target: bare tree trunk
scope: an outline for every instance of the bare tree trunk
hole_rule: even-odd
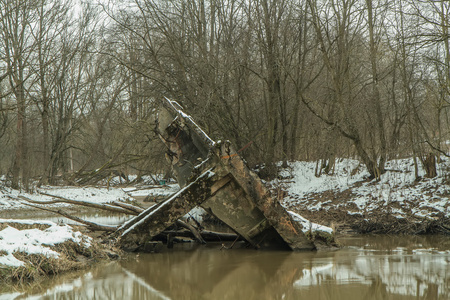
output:
[[[26,105],[25,94],[23,84],[23,67],[20,59],[20,64],[19,75],[19,79],[16,86],[17,91],[16,93],[16,97],[18,104],[18,123],[17,127],[18,133],[18,140],[16,146],[16,155],[15,159],[19,159],[17,160],[20,161],[19,166],[21,173],[21,180],[22,182],[21,187],[28,191],[29,187],[29,175],[30,173],[28,159],[28,141],[26,109]]]
[[[376,118],[377,129],[380,146],[379,160],[377,168],[380,174],[384,173],[386,158],[387,147],[385,134],[383,113],[381,107],[381,103],[379,87],[378,78],[378,68],[377,63],[378,51],[376,43],[375,41],[376,37],[374,35],[374,18],[373,11],[372,0],[366,0],[368,15],[369,36],[371,69],[372,80],[372,84],[373,102]]]
[[[265,161],[267,170],[269,176],[274,176],[276,172],[274,164],[275,158],[275,150],[277,142],[278,127],[280,119],[284,118],[286,122],[286,115],[285,106],[283,102],[281,91],[281,81],[279,61],[279,50],[278,39],[280,24],[280,20],[283,13],[284,0],[279,2],[268,0],[262,0],[260,3],[263,8],[258,17],[262,18],[261,32],[259,34],[263,46],[262,53],[263,53],[264,65],[266,69],[267,99],[266,111],[267,127]],[[283,143],[282,147],[283,151],[287,151],[287,145]],[[287,124],[283,122],[281,130],[286,128]],[[286,131],[282,135],[283,142],[285,137]]]
[[[28,158],[27,115],[26,111],[27,105],[25,97],[25,69],[28,63],[28,54],[26,49],[31,45],[25,45],[27,31],[30,15],[29,9],[24,3],[5,0],[0,2],[0,6],[4,6],[0,12],[0,28],[4,46],[5,46],[3,59],[6,61],[6,65],[9,71],[9,81],[17,106],[17,126],[15,150],[13,164],[11,172],[13,176],[12,181],[12,187],[17,188],[21,187],[28,191],[29,171]]]
[[[422,159],[426,174],[425,176],[428,178],[433,178],[437,176],[436,163],[436,157],[433,153],[429,153],[428,155],[423,158]]]
[[[42,158],[42,176],[39,184],[48,184],[48,173],[50,157],[49,148],[50,139],[49,130],[49,112],[50,106],[46,81],[46,75],[47,68],[46,63],[44,58],[44,54],[46,50],[44,44],[45,44],[44,37],[45,33],[44,18],[44,0],[39,7],[39,30],[37,44],[38,51],[39,75],[39,83],[41,91],[41,102],[42,106],[41,111],[41,115],[43,135]]]
[[[333,1],[329,4],[333,10],[339,11],[334,20],[337,24],[336,28],[331,29],[323,25],[322,16],[318,8],[318,1],[314,0],[308,0],[308,5],[311,11],[312,21],[322,55],[324,64],[331,77],[331,84],[334,102],[330,105],[336,108],[336,113],[331,118],[313,107],[308,99],[303,98],[303,101],[310,110],[326,124],[335,127],[341,135],[351,140],[354,145],[358,155],[366,166],[371,178],[379,178],[382,170],[379,169],[377,163],[377,157],[370,157],[361,137],[360,131],[356,122],[350,112],[352,104],[356,105],[359,103],[353,103],[353,79],[350,73],[352,50],[350,42],[353,38],[349,25],[352,21],[351,17],[356,18],[352,12],[356,2],[350,1],[345,1],[341,2]],[[337,36],[331,40],[330,36]],[[326,30],[334,30],[332,33]]]

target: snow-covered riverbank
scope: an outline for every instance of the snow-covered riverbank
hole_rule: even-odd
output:
[[[19,220],[9,219],[0,219],[0,251],[2,251],[2,255],[0,255],[0,265],[4,266],[15,267],[25,266],[25,261],[19,259],[12,254],[17,253],[21,253],[25,255],[41,255],[50,258],[59,258],[61,254],[51,248],[57,245],[69,241],[77,244],[81,247],[88,248],[91,246],[92,238],[84,235],[78,231],[74,231],[73,228],[67,225],[59,225],[53,222],[47,221]]]
[[[338,229],[351,228],[356,232],[401,233],[436,233],[434,229],[439,228],[450,231],[447,227],[450,213],[450,190],[448,173],[450,163],[443,159],[438,165],[438,176],[430,179],[424,177],[416,181],[412,159],[402,159],[390,161],[386,165],[387,172],[381,176],[380,180],[367,180],[368,174],[358,160],[342,159],[336,162],[334,173],[315,176],[315,162],[291,162],[289,167],[281,171],[280,176],[269,184],[274,190],[283,191],[283,197],[278,198],[296,220],[302,223],[305,230],[319,230],[331,233],[330,227]],[[0,262],[0,266],[19,267],[24,265],[13,253],[35,254],[49,258],[56,258],[60,256],[50,246],[57,244],[64,244],[69,240],[82,247],[89,247],[89,238],[73,230],[70,226],[44,221],[32,221],[0,220]],[[0,187],[0,218],[11,213],[30,209],[25,198],[35,201],[48,202],[54,198],[50,195],[94,203],[128,202],[138,199],[150,201],[159,197],[168,197],[180,188],[175,184],[165,186],[115,187],[52,187],[48,186],[41,188],[34,193],[24,193],[5,187]],[[197,209],[187,216],[201,220],[202,209]],[[45,207],[71,207],[66,203],[50,203]],[[23,228],[28,221],[30,228]],[[330,226],[324,228],[320,224]]]
[[[450,214],[450,203],[449,199],[450,191],[449,179],[450,162],[443,159],[437,166],[438,176],[430,179],[422,177],[417,182],[414,172],[414,165],[412,159],[401,159],[389,161],[386,166],[387,172],[381,176],[380,181],[372,180],[367,180],[369,174],[357,160],[343,159],[336,162],[334,173],[330,175],[323,174],[319,177],[315,176],[315,162],[292,162],[290,167],[282,171],[280,179],[270,183],[274,186],[282,186],[286,193],[282,203],[286,208],[297,212],[309,219],[329,225],[352,224],[356,222],[382,223],[387,221],[393,223],[420,223],[425,220],[431,222],[448,218]],[[419,168],[419,175],[424,175],[424,171]],[[401,233],[414,233],[405,231]]]
[[[53,200],[51,196],[45,195],[43,193],[66,198],[73,200],[86,201],[97,203],[103,203],[117,201],[130,201],[134,199],[120,188],[92,187],[76,187],[66,186],[62,187],[46,186],[31,193],[23,192],[9,188],[3,187],[0,191],[0,210],[9,210],[28,209],[27,203],[21,196],[35,201],[40,201],[44,202]],[[60,207],[69,206],[67,203],[58,203],[50,205],[54,207]]]
[[[42,275],[55,274],[65,271],[87,267],[92,261],[106,259],[116,256],[116,250],[111,251],[110,247],[102,245],[96,240],[86,234],[74,229],[73,225],[66,225],[71,221],[58,215],[29,206],[30,202],[26,199],[42,203],[37,205],[46,209],[70,211],[79,208],[67,203],[53,203],[55,196],[77,201],[81,201],[96,204],[135,201],[134,192],[140,194],[145,193],[144,189],[131,189],[92,187],[55,187],[47,186],[41,188],[33,193],[22,192],[5,187],[0,187],[0,280],[10,280],[17,281],[34,279]],[[178,187],[159,187],[150,189],[156,194],[170,194],[172,189],[178,190]],[[47,219],[55,216],[59,216],[58,223],[35,219]],[[84,208],[83,215],[91,211],[95,214],[97,210],[90,208]],[[102,218],[96,216],[96,222],[101,223]],[[117,216],[115,220],[121,220]]]
[[[12,219],[0,219],[0,281],[10,282],[20,282],[34,280],[43,276],[54,275],[67,271],[88,267],[92,262],[111,258],[117,255],[106,246],[100,244],[92,238],[68,225],[57,224],[50,221],[20,220]]]
[[[401,159],[388,161],[386,166],[387,172],[381,176],[380,180],[367,181],[368,173],[359,161],[351,159],[340,159],[336,161],[334,172],[329,175],[325,174],[315,177],[316,162],[293,162],[289,164],[289,168],[282,170],[278,179],[269,183],[272,187],[281,188],[286,192],[281,201],[286,208],[318,223],[330,226],[351,221],[378,218],[382,215],[390,218],[399,220],[406,219],[420,222],[424,220],[433,220],[447,218],[450,214],[450,203],[449,199],[450,191],[450,162],[443,158],[437,165],[438,176],[432,179],[422,178],[417,182],[414,172],[414,165],[412,159]],[[74,200],[87,201],[95,203],[105,203],[117,201],[128,202],[137,199],[151,201],[167,197],[179,190],[177,183],[163,186],[134,186],[122,188],[118,187],[56,187],[46,186],[39,189],[34,193],[25,193],[5,187],[0,187],[0,217],[6,217],[5,212],[29,209],[22,197],[38,201],[51,201],[52,197],[44,194],[59,196]],[[66,207],[70,205],[64,203],[48,204],[49,207]],[[425,172],[419,168],[419,175],[423,176]],[[195,216],[200,217],[201,211],[196,211]]]

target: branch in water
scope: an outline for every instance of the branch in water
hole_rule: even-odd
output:
[[[129,210],[134,214],[139,214],[144,211],[144,209],[140,207],[136,206],[130,204],[117,201],[115,201],[110,204],[117,206],[118,206],[125,209]]]
[[[196,228],[193,226],[183,221],[179,220],[177,220],[176,223],[179,226],[188,229],[193,235],[198,242],[202,244],[206,244],[205,240],[203,238]]]
[[[80,218],[71,215],[61,210],[54,210],[37,205],[35,205],[28,203],[22,203],[28,206],[32,207],[51,212],[57,214],[61,215],[67,218],[85,225],[90,229],[93,230],[103,231],[107,231],[111,232],[116,230],[118,226],[112,226],[104,225],[84,220]]]

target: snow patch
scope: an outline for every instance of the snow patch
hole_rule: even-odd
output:
[[[36,201],[44,202],[53,200],[51,196],[44,195],[39,193],[44,193],[73,200],[81,201],[85,201],[87,200],[92,203],[105,203],[117,201],[130,201],[134,199],[121,189],[117,188],[87,187],[74,187],[66,186],[62,187],[50,186],[41,187],[36,193],[19,192],[18,190],[10,189],[0,190],[0,210],[7,209],[27,209],[30,207],[24,204],[24,200],[20,199],[20,196]],[[51,207],[66,207],[70,204],[62,203],[58,203],[54,204],[45,204]]]
[[[58,225],[55,223],[48,221],[16,220],[0,219],[0,223],[18,223],[30,225],[39,224],[49,225],[50,227],[44,230],[32,229],[19,230],[10,226],[7,227],[0,231],[0,265],[15,267],[19,267],[24,265],[24,262],[17,259],[13,256],[13,252],[22,252],[28,254],[40,254],[49,257],[57,258],[60,255],[55,251],[50,249],[48,246],[53,246],[71,240],[76,243],[83,243],[85,247],[89,247],[90,245],[91,238],[83,236],[81,232],[74,232],[70,226],[66,225]]]
[[[424,178],[417,182],[414,171],[414,164],[411,158],[387,161],[386,166],[386,173],[382,174],[379,181],[367,181],[368,173],[363,165],[360,165],[359,161],[351,159],[340,159],[336,161],[333,175],[322,174],[319,178],[315,176],[316,162],[291,162],[288,168],[281,173],[281,177],[289,178],[289,180],[274,182],[273,184],[283,184],[289,195],[283,199],[282,205],[287,208],[294,207],[300,207],[311,211],[328,210],[332,207],[346,208],[350,214],[358,214],[369,213],[375,209],[383,209],[399,218],[404,217],[412,213],[417,216],[430,218],[439,213],[450,214],[450,204],[448,200],[450,193],[450,187],[447,182],[446,171],[450,169],[450,163],[443,158],[437,166],[438,176],[432,179]],[[322,200],[317,195],[325,192],[337,194],[347,192],[349,196],[345,198],[341,197],[330,203],[330,197],[326,197]],[[418,176],[422,176],[426,173],[420,168]]]
[[[298,214],[294,212],[290,211],[287,212],[290,214],[294,221],[299,222],[302,226],[303,227],[302,231],[305,232],[311,231],[314,232],[320,231],[325,232],[330,234],[334,234],[332,228],[315,223],[314,223],[310,221]]]

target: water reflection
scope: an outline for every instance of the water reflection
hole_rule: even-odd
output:
[[[347,299],[450,299],[450,242],[448,237],[390,237],[380,236],[349,238],[341,241],[348,246],[343,250],[332,252],[309,252],[301,253],[279,252],[267,252],[239,249],[219,251],[219,245],[199,246],[188,246],[158,254],[142,254],[117,262],[97,266],[86,272],[55,278],[26,293],[13,292],[0,294],[0,299]]]

